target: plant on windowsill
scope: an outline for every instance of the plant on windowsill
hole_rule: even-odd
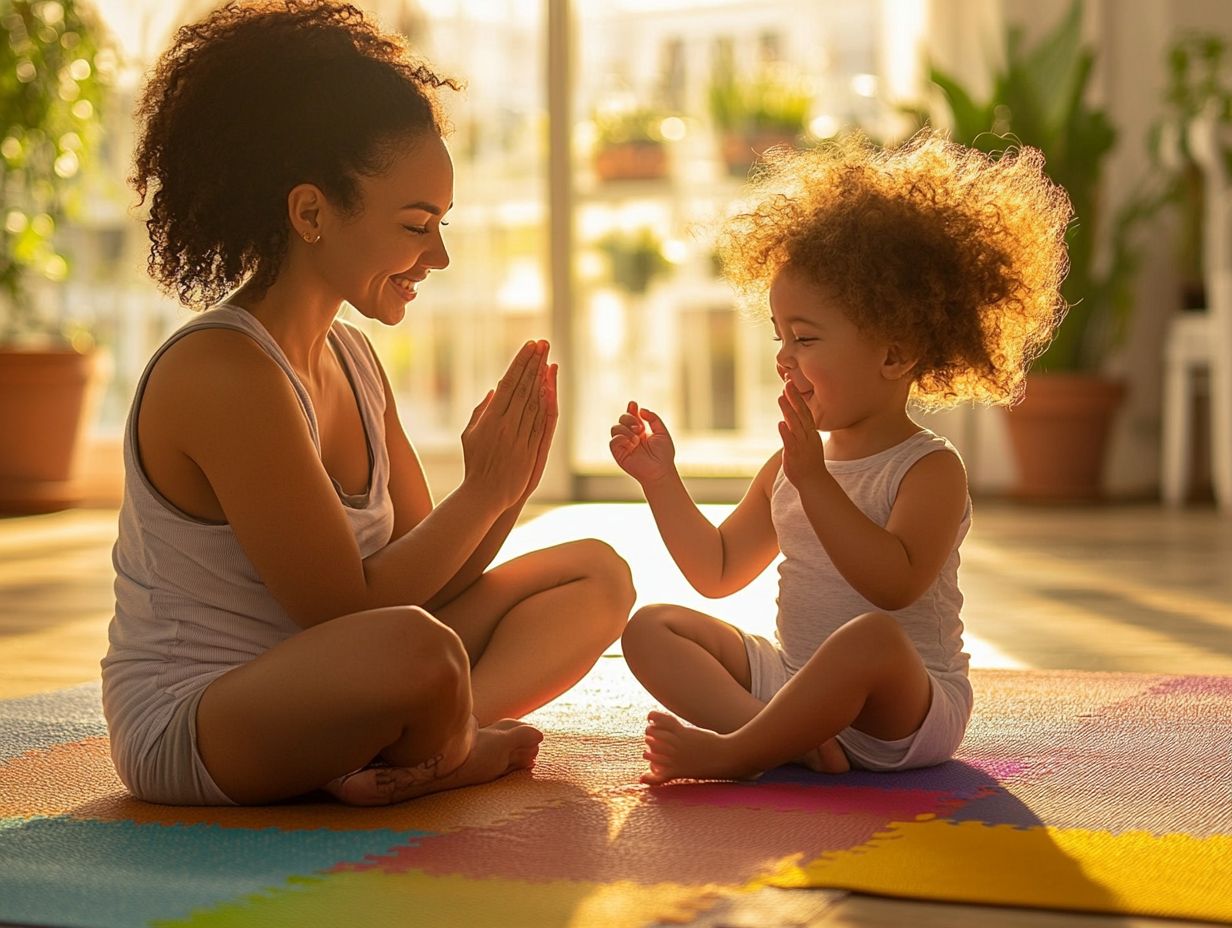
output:
[[[0,512],[41,512],[64,508],[78,500],[72,474],[96,358],[88,332],[66,330],[31,282],[40,277],[53,287],[65,279],[69,265],[56,246],[56,232],[76,206],[74,183],[91,154],[100,131],[99,110],[106,92],[113,58],[94,11],[78,0],[11,0],[0,17],[0,203]]]
[[[1016,497],[1060,502],[1098,499],[1102,494],[1104,457],[1110,425],[1126,394],[1125,383],[1104,373],[1104,364],[1124,339],[1133,305],[1133,284],[1141,261],[1136,236],[1142,222],[1154,214],[1163,201],[1162,191],[1151,185],[1140,185],[1113,207],[1101,185],[1108,156],[1116,145],[1117,133],[1104,110],[1088,104],[1086,90],[1096,54],[1081,39],[1081,0],[1074,0],[1066,15],[1032,47],[1025,47],[1021,27],[1007,29],[1002,68],[994,75],[992,96],[980,103],[951,76],[933,67],[929,75],[948,105],[953,139],[991,153],[1019,142],[1042,150],[1049,176],[1069,193],[1076,216],[1067,233],[1070,268],[1061,292],[1069,307],[1048,350],[1034,362],[1023,401],[1008,412],[1010,435],[1018,466]]]
[[[730,175],[744,177],[762,154],[771,147],[797,145],[805,130],[813,100],[805,88],[777,70],[767,69],[750,80],[740,80],[731,67],[717,70],[708,92],[709,113],[718,136],[721,157]]]
[[[612,232],[598,241],[597,246],[608,258],[612,282],[622,290],[634,296],[644,295],[656,278],[664,275],[671,269],[671,264],[664,255],[662,242],[650,228],[642,228],[629,232]]]
[[[661,127],[666,114],[652,108],[642,108],[613,110],[597,113],[593,118],[596,134],[593,164],[596,175],[601,181],[656,180],[667,175],[667,150]]]

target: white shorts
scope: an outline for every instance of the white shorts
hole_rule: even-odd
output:
[[[196,718],[198,706],[207,687],[203,686],[175,703],[166,726],[143,757],[130,766],[116,751],[112,754],[120,779],[139,800],[160,804],[214,806],[237,805],[216,784],[206,768],[197,748]],[[119,747],[119,742],[113,731],[113,745]]]
[[[902,739],[886,741],[849,727],[835,736],[854,768],[877,771],[902,770],[939,764],[952,758],[965,733],[973,701],[971,686],[964,673],[939,674],[928,671],[931,682],[931,702],[926,717],[916,732]],[[751,693],[766,703],[785,685],[790,676],[781,649],[766,638],[741,631],[751,670]]]

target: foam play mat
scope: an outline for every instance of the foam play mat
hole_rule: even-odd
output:
[[[820,887],[926,900],[1232,921],[1232,677],[984,670],[974,672],[976,715],[957,761],[903,774],[822,775],[784,766],[754,783],[680,783],[654,788],[639,785],[642,728],[649,703],[618,658],[605,658],[585,681],[555,705],[531,717],[547,734],[537,767],[496,782],[380,809],[353,809],[320,799],[251,809],[172,808],[134,801],[114,776],[95,685],[0,702],[0,923],[58,926],[190,926],[394,924],[412,926],[639,926],[686,923],[771,887]],[[781,892],[783,901],[819,894]]]

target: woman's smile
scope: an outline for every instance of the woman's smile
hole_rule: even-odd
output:
[[[417,295],[416,289],[417,285],[423,278],[412,278],[403,274],[396,274],[389,277],[390,283],[399,294],[404,301],[408,302],[414,299]]]

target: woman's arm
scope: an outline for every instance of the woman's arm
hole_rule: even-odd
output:
[[[451,601],[478,579],[489,566],[504,543],[530,497],[540,482],[546,463],[558,418],[558,408],[556,384],[556,365],[549,365],[545,400],[547,407],[545,426],[542,434],[535,468],[521,497],[498,517],[472,554],[459,570],[437,594],[422,605],[430,611]],[[398,431],[407,442],[399,424]]]
[[[414,526],[369,559],[362,559],[344,511],[318,455],[297,398],[284,373],[244,334],[212,329],[185,338],[170,348],[151,375],[141,410],[142,439],[156,441],[200,470],[256,571],[291,617],[305,627],[342,615],[382,606],[427,603],[458,573],[505,510],[523,493],[533,467],[545,416],[537,398],[542,364],[525,348],[491,398],[471,418],[466,479],[434,509],[426,490],[409,486],[412,515],[429,507]]]

